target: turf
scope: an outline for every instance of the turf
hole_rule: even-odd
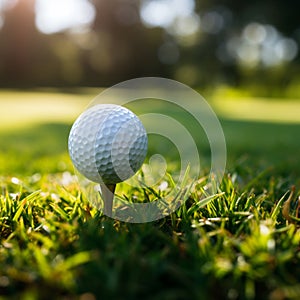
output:
[[[122,223],[103,216],[101,212],[93,208],[79,187],[66,148],[68,133],[72,122],[92,97],[94,91],[75,95],[52,92],[4,92],[0,93],[1,113],[0,146],[0,298],[47,299],[202,299],[300,299],[299,245],[300,241],[299,220],[297,215],[300,167],[298,156],[300,123],[294,116],[298,105],[296,101],[277,101],[281,106],[279,111],[294,111],[288,120],[274,111],[266,122],[260,109],[260,117],[253,118],[248,105],[246,111],[241,108],[245,101],[235,103],[235,108],[230,109],[232,102],[228,101],[229,108],[220,108],[216,100],[215,105],[225,132],[228,150],[228,161],[227,170],[217,193],[211,196],[207,194],[207,171],[203,170],[184,205],[171,215],[154,222],[142,224]],[[173,181],[168,177],[166,190],[160,188],[158,184],[152,188],[145,186],[134,189],[122,184],[116,192],[130,201],[152,201],[165,196]],[[265,101],[252,101],[253,114]],[[204,157],[209,155],[205,145],[199,141]],[[170,160],[177,162],[170,151]],[[158,149],[152,147],[149,156]],[[23,103],[19,99],[31,99]],[[61,113],[70,107],[66,115]],[[43,108],[46,112],[41,119]]]

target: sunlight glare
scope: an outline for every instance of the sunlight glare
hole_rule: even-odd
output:
[[[140,13],[142,21],[146,26],[151,27],[158,27],[167,28],[173,25],[173,24],[178,17],[187,17],[193,14],[195,6],[195,0],[188,0],[184,1],[180,0],[161,0],[157,1],[151,0],[143,0],[142,3]]]
[[[95,19],[96,13],[94,6],[90,2],[86,0],[36,0],[35,10],[36,12],[36,25],[39,31],[46,34],[50,34],[67,30],[74,29],[81,29],[89,27]]]

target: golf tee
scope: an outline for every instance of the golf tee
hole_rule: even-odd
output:
[[[103,211],[104,215],[111,217],[112,217],[112,211],[114,195],[116,184],[109,184],[107,185],[103,183],[100,184],[101,190],[101,194],[104,206]]]

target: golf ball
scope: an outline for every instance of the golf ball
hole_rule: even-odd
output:
[[[88,179],[94,182],[109,184],[115,184],[119,182],[124,181],[134,175],[141,166],[146,156],[148,143],[146,130],[137,116],[132,112],[126,108],[118,105],[110,104],[98,104],[88,109],[81,114],[74,123],[70,131],[68,143],[69,153],[72,161],[77,170]]]

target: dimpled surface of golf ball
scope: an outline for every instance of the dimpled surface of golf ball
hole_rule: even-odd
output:
[[[134,175],[141,166],[146,156],[148,143],[147,134],[144,127],[138,117],[132,112],[124,107],[112,104],[98,104],[88,109],[81,114],[74,123],[70,131],[68,143],[69,153],[72,161],[77,170],[88,179],[94,182],[109,184],[115,184],[119,182],[124,181]]]

